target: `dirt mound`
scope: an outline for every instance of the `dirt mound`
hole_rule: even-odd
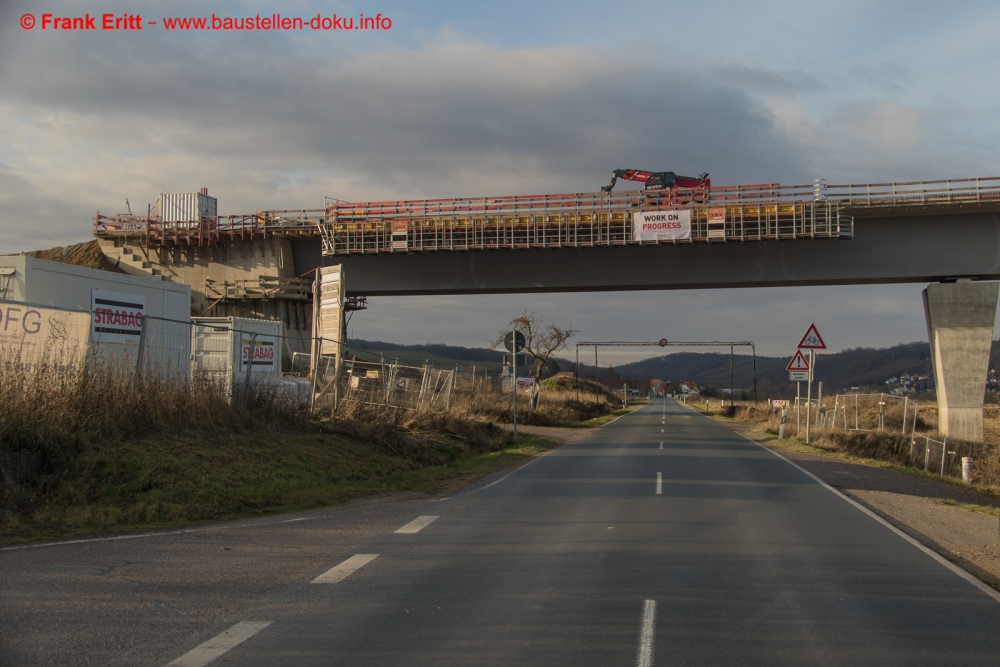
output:
[[[115,265],[102,251],[97,240],[93,241],[43,250],[27,252],[27,255],[42,259],[90,268],[121,273],[126,273]]]

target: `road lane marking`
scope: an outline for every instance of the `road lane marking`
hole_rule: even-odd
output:
[[[653,657],[656,605],[656,600],[646,600],[644,604],[636,662],[636,667],[652,667]]]
[[[890,530],[906,541],[914,546],[960,577],[965,580],[996,601],[1000,603],[1000,593],[971,574],[949,561],[939,554],[921,543],[868,508],[828,484],[816,475],[810,472],[776,451],[770,449],[743,434],[737,434],[789,464],[800,471],[823,487]]]
[[[439,517],[439,515],[422,515],[413,520],[395,531],[398,534],[413,534],[418,532]]]
[[[664,443],[661,441],[659,445],[659,449],[661,449],[662,451]]]
[[[368,563],[377,558],[380,554],[356,554],[329,570],[312,581],[313,584],[334,584],[340,582],[354,572],[358,570]]]
[[[665,432],[665,429],[661,429],[661,434]]]
[[[259,632],[272,623],[272,621],[244,621],[237,624],[213,638],[207,641],[173,661],[169,663],[167,667],[203,667],[236,646]]]
[[[662,495],[662,473],[658,471],[657,476],[656,495]]]

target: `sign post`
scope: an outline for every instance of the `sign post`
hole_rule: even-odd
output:
[[[807,393],[806,438],[806,444],[810,444],[811,432],[811,391],[815,367],[815,349],[826,349],[826,346],[817,329],[813,322],[809,327],[797,346],[798,350],[797,354],[801,354],[801,350],[805,349],[809,350]]]
[[[801,415],[800,410],[801,388],[801,381],[808,381],[810,376],[810,364],[800,350],[798,349],[786,368],[789,372],[789,380],[796,382],[796,416],[797,420],[796,433],[796,437],[800,437],[801,427]]]
[[[517,377],[518,353],[524,349],[525,343],[524,335],[514,329],[509,334],[505,336],[504,343],[506,349],[511,353],[512,369],[513,409],[513,437],[516,442],[517,436]]]

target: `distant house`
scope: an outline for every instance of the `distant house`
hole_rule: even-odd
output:
[[[681,382],[680,385],[681,393],[686,394],[684,395],[699,394],[700,393],[700,389],[696,382]]]

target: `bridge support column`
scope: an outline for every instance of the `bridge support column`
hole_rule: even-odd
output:
[[[922,291],[939,409],[939,432],[953,439],[979,441],[983,439],[983,403],[1000,283],[962,280],[952,283],[932,284]]]

